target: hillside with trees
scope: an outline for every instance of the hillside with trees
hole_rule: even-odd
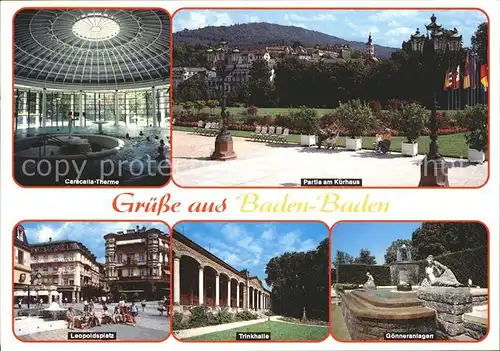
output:
[[[365,52],[366,42],[349,41],[338,37],[315,31],[293,26],[289,26],[260,22],[262,23],[253,23],[239,24],[228,26],[211,26],[193,30],[185,30],[174,33],[173,37],[174,41],[174,56],[177,46],[181,45],[193,47],[198,46],[209,47],[218,44],[221,40],[225,40],[232,46],[238,47],[240,49],[254,49],[261,48],[272,45],[286,45],[293,46],[300,45],[308,47],[319,45],[349,44],[352,50]],[[375,51],[377,56],[384,59],[389,58],[392,53],[399,49],[375,45]],[[174,59],[174,66],[178,65]]]

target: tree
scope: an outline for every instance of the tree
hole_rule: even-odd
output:
[[[266,283],[273,288],[271,295],[272,300],[273,312],[280,315],[301,318],[305,306],[308,318],[326,320],[328,320],[328,298],[329,294],[328,277],[329,240],[325,239],[320,243],[316,249],[308,252],[287,252],[279,256],[273,258],[266,264]]]
[[[332,273],[335,277],[335,281],[338,282],[339,267],[343,264],[350,264],[354,263],[354,257],[347,253],[343,251],[337,250],[337,252],[334,259],[332,263],[333,267]]]
[[[396,261],[397,257],[397,251],[402,245],[406,245],[409,249],[411,247],[412,243],[411,239],[398,239],[394,241],[393,241],[390,246],[386,249],[386,252],[384,256],[385,262],[385,264],[389,264]]]
[[[246,103],[255,105],[261,107],[270,107],[274,88],[270,80],[271,74],[271,70],[269,66],[267,61],[263,60],[257,60],[253,62],[253,63],[249,73],[250,76],[248,85],[249,99]]]
[[[209,96],[207,84],[204,80],[197,76],[194,76],[180,83],[175,89],[174,94],[176,102],[179,103],[187,101],[196,101],[200,100],[204,101],[208,99]]]
[[[373,265],[377,265],[375,256],[371,255],[371,252],[367,249],[361,249],[358,257],[355,258],[354,263],[360,264]]]
[[[210,114],[213,115],[214,115],[214,111],[217,106],[218,106],[219,102],[216,100],[207,100],[205,104],[210,110]]]
[[[474,34],[471,38],[472,51],[479,56],[480,63],[488,63],[488,23],[486,22],[480,24]]]
[[[412,244],[415,254],[415,259],[424,259],[429,255],[436,256],[449,253],[457,252],[469,249],[487,246],[488,238],[487,230],[481,223],[471,222],[424,222],[421,227],[416,230],[412,234]]]
[[[194,109],[196,110],[198,114],[202,111],[205,106],[205,101],[201,100],[195,100],[193,104]]]

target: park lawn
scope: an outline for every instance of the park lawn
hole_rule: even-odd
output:
[[[442,156],[467,159],[468,148],[465,139],[465,133],[457,133],[455,134],[441,135],[438,139],[439,151]],[[425,154],[429,151],[430,137],[428,136],[421,136],[418,141],[418,148],[419,154]],[[401,144],[405,137],[399,136],[393,136],[391,143],[391,151],[396,152],[401,152]],[[375,136],[364,136],[362,139],[362,145],[363,149],[373,149],[373,144],[375,141]],[[246,138],[250,137],[253,132],[235,130],[230,133],[235,137],[239,137]],[[299,144],[300,140],[300,135],[291,134],[288,138],[288,142],[292,144]],[[174,130],[179,131],[192,131],[193,127],[178,126],[174,126]],[[341,147],[345,147],[345,137],[340,137],[337,142],[337,145]]]
[[[326,326],[304,325],[287,323],[274,321],[268,321],[238,328],[231,329],[223,331],[206,334],[195,337],[183,339],[184,340],[236,340],[236,332],[248,332],[252,333],[263,332],[271,332],[271,340],[295,341],[302,340],[322,340],[328,336],[329,332],[329,328]]]

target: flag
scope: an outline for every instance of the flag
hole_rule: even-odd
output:
[[[463,89],[469,89],[471,85],[470,76],[469,66],[470,64],[469,60],[469,56],[468,53],[465,59],[464,70]]]
[[[477,56],[473,56],[472,60],[471,61],[471,86],[474,90],[476,88],[477,82]]]
[[[443,88],[446,91],[452,88],[453,82],[452,72],[448,69],[447,70],[445,76],[445,78]]]
[[[460,87],[460,65],[457,65],[457,67],[454,73],[453,74],[453,90],[459,89]]]
[[[482,64],[480,67],[480,81],[484,88],[487,89],[488,87],[488,65],[486,64]]]

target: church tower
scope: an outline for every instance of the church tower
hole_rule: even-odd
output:
[[[366,53],[369,58],[374,58],[375,56],[375,50],[372,39],[371,33],[369,33],[368,42],[367,40],[366,47]]]

